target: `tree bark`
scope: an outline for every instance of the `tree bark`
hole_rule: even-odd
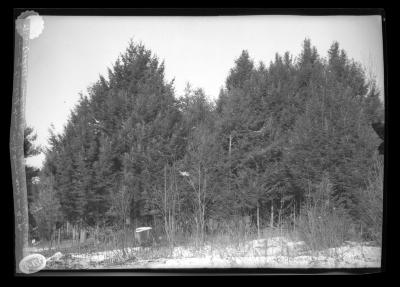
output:
[[[205,170],[204,173],[204,178],[203,195],[202,207],[201,222],[201,226],[202,242],[204,241],[205,233],[205,211],[207,186],[207,170]]]
[[[273,228],[274,226],[274,212],[273,201],[271,201],[271,210],[270,223],[270,227]]]
[[[229,165],[228,182],[228,191],[230,195],[230,191],[231,187],[230,189],[231,172],[231,146],[232,140],[232,136],[230,133],[229,138]]]
[[[76,240],[76,226],[74,225],[72,225],[72,243],[74,244]]]
[[[258,240],[260,237],[260,228],[259,213],[259,203],[257,200],[257,230]]]
[[[202,238],[201,229],[201,216],[202,212],[201,195],[201,168],[199,163],[198,170],[198,182],[199,180],[198,189],[198,216],[197,225],[198,235],[200,238],[200,239]]]
[[[81,225],[80,232],[80,243],[84,243],[86,240],[86,229],[82,226]]]
[[[278,213],[279,214],[278,217],[279,215],[278,219],[280,232],[282,235],[282,208],[283,202],[281,198],[280,203],[280,205]]]
[[[67,220],[66,225],[66,233],[68,237],[69,235],[69,223]]]
[[[58,231],[58,241],[57,239],[58,243],[58,246],[60,246],[61,240],[61,228],[59,228]]]
[[[24,154],[24,148],[25,108],[26,78],[29,35],[29,21],[26,21],[18,19],[15,24],[22,28],[23,36],[20,35],[19,32],[15,31],[15,46],[14,75],[13,92],[12,113],[10,133],[10,147],[11,165],[13,181],[14,212],[15,222],[15,243],[16,273],[22,273],[19,269],[19,263],[23,257],[27,255],[28,239],[28,212],[27,193],[25,169]]]
[[[165,163],[164,170],[164,227],[168,242],[170,243],[171,241],[168,224],[168,220],[167,213],[168,215],[167,202],[167,166]]]
[[[294,201],[293,214],[293,229],[295,233],[296,230],[296,201]]]

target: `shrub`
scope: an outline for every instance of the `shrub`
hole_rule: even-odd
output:
[[[339,246],[345,241],[351,238],[351,234],[350,227],[352,226],[350,217],[344,209],[339,206],[336,206],[332,196],[333,191],[331,182],[328,175],[324,175],[321,182],[311,194],[311,191],[301,209],[301,213],[297,223],[298,227],[299,235],[312,250],[319,250]]]
[[[381,245],[382,235],[382,227],[383,205],[383,192],[384,168],[382,159],[376,157],[373,165],[370,171],[366,187],[365,189],[359,191],[359,200],[360,220],[363,227],[363,235],[364,239],[371,240]]]

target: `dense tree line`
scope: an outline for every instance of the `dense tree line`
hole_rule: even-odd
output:
[[[316,191],[319,185],[327,179],[332,183],[332,203],[345,211],[354,222],[360,221],[363,215],[358,191],[366,188],[368,176],[380,142],[370,124],[383,120],[383,108],[378,90],[373,80],[367,79],[360,64],[351,60],[335,41],[329,50],[327,58],[322,57],[306,38],[301,54],[295,60],[287,51],[283,56],[278,53],[268,66],[261,62],[256,66],[247,51],[242,52],[230,72],[216,102],[210,102],[202,89],[193,89],[188,85],[183,96],[175,96],[173,83],[165,80],[163,63],[141,44],[132,43],[109,70],[107,79],[103,76],[82,95],[61,134],[51,132],[45,162],[40,174],[39,200],[35,204],[49,207],[41,209],[51,226],[65,222],[86,227],[151,225],[160,230],[172,241],[178,232],[196,234],[201,238],[212,229],[208,222],[235,222],[235,218],[249,216],[260,225],[275,225],[298,214],[308,195]]]

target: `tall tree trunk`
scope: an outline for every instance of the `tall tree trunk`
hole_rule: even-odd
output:
[[[167,170],[167,166],[165,163],[164,170],[164,227],[168,242],[170,243],[170,236],[169,232],[168,223],[167,212],[168,214],[167,205]]]
[[[176,227],[176,207],[177,203],[176,202],[178,194],[179,194],[178,189],[176,177],[176,173],[175,162],[173,165],[173,174],[172,172],[173,180],[171,190],[173,190],[172,199],[172,211],[171,226],[172,240],[173,245],[175,241]]]
[[[279,226],[280,232],[282,235],[282,208],[283,202],[281,198],[280,203],[280,205],[278,213],[279,213]]]
[[[78,244],[78,253],[80,253],[80,242],[81,244],[80,239],[81,225],[81,223],[79,223],[78,226],[77,238]]]
[[[53,246],[54,238],[54,226],[51,226],[50,229],[50,245],[49,250],[51,250]]]
[[[72,244],[76,243],[75,242],[75,228],[73,224],[71,228],[72,236]]]
[[[270,227],[273,228],[274,226],[274,210],[273,201],[271,201],[271,208],[270,223]]]
[[[29,37],[29,20],[22,19],[18,19],[15,24],[21,28],[23,35],[22,37],[17,30],[15,33],[15,49],[13,93],[11,126],[10,131],[10,147],[11,165],[13,181],[14,212],[15,224],[15,248],[16,270],[20,274],[19,263],[23,257],[27,255],[28,239],[28,212],[27,193],[25,169],[24,154],[24,140],[25,118],[26,79],[27,73],[27,64]]]
[[[69,223],[67,220],[66,225],[66,233],[68,237],[69,235]]]
[[[198,170],[198,179],[199,183],[198,188],[198,218],[197,222],[198,238],[199,236],[201,240],[202,235],[201,234],[201,216],[202,212],[201,207],[202,209],[201,200],[201,168],[199,163]]]
[[[229,164],[228,181],[228,192],[230,195],[231,186],[230,188],[231,172],[231,146],[232,140],[232,136],[230,133],[229,138]]]
[[[94,240],[96,245],[98,241],[99,240],[98,236],[99,232],[99,224],[97,220],[96,222],[94,234]]]
[[[78,231],[78,227],[75,223],[73,226],[73,243],[76,244],[79,240]]]
[[[80,243],[84,243],[86,240],[86,230],[81,224],[80,233]]]
[[[259,215],[259,203],[257,200],[257,230],[258,240],[260,237],[260,222],[259,218],[260,220]]]
[[[205,169],[204,174],[204,178],[203,195],[202,206],[201,223],[202,241],[204,241],[205,237],[205,213],[206,201],[207,183],[207,169]]]
[[[58,236],[57,243],[58,241],[58,246],[60,246],[61,240],[61,228],[59,228],[58,231]]]
[[[123,229],[123,247],[122,245],[123,258],[126,258],[126,250],[125,252],[126,244],[126,215],[124,216]]]
[[[295,232],[296,230],[296,201],[294,201],[293,216],[293,228]]]

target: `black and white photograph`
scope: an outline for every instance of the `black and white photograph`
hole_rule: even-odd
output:
[[[286,269],[291,270],[380,269],[382,264],[384,196],[385,136],[384,17],[379,11],[374,15],[296,15],[291,14],[223,15],[46,15],[40,8],[19,12],[15,24],[14,81],[10,134],[10,148],[15,220],[15,268],[17,273],[32,274],[49,271],[104,270],[123,270]]]

